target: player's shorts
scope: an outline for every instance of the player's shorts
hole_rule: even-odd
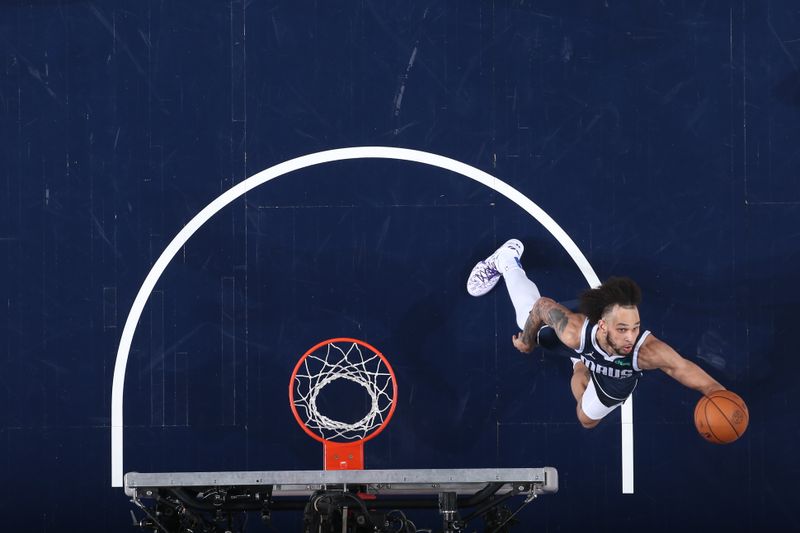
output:
[[[611,405],[606,405],[599,396],[593,379],[590,379],[587,387],[581,399],[581,409],[586,416],[593,420],[600,420],[606,416],[623,403],[623,402],[612,403]],[[603,396],[607,403],[608,401],[604,394]]]

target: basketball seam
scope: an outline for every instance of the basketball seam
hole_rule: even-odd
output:
[[[708,427],[709,432],[710,432],[717,442],[714,443],[718,444],[723,444],[724,442],[723,440],[716,436],[711,423],[709,421],[707,411],[708,405],[710,402],[710,398],[708,398],[708,401],[706,401],[704,406],[703,413],[704,418]]]
[[[713,404],[714,406],[719,412],[733,430],[737,436],[737,440],[741,436],[737,430],[728,418],[724,411],[714,402],[713,398],[709,398],[709,403]],[[735,402],[731,402],[738,408],[740,407]]]

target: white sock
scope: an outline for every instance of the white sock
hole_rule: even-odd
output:
[[[517,324],[522,331],[534,304],[541,296],[536,284],[529,279],[520,265],[517,258],[512,254],[501,254],[496,263],[500,272],[502,272],[508,292],[515,309]]]

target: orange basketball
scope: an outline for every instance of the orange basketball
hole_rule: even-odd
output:
[[[745,431],[749,422],[749,413],[745,402],[736,394],[728,390],[714,391],[707,396],[702,397],[697,403],[694,414],[695,425],[701,436],[710,442],[717,444],[728,444],[738,439]]]

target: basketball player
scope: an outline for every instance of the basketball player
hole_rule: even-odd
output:
[[[491,255],[474,267],[467,281],[468,292],[475,297],[488,293],[503,277],[516,312],[517,323],[522,331],[512,337],[512,343],[520,352],[529,353],[537,346],[570,356],[573,362],[571,389],[577,403],[576,410],[578,421],[587,429],[597,426],[602,419],[625,401],[635,388],[643,370],[659,369],[680,383],[705,395],[725,388],[694,363],[682,357],[673,349],[646,330],[641,330],[638,306],[641,300],[641,291],[634,281],[627,278],[611,278],[599,287],[585,291],[580,298],[580,313],[573,312],[549,298],[541,296],[537,287],[526,275],[519,262],[524,249],[520,241],[513,239],[506,242]]]

